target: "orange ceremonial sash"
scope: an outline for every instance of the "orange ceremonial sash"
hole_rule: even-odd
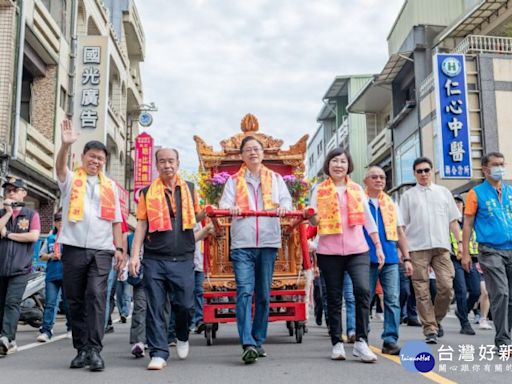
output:
[[[69,206],[68,219],[71,222],[77,222],[83,220],[84,214],[84,204],[86,191],[87,177],[86,171],[82,168],[79,168],[74,171],[71,190]],[[109,221],[113,221],[115,218],[115,194],[112,181],[101,172],[98,174],[100,185],[100,218]]]
[[[169,209],[165,195],[165,185],[159,176],[150,186],[145,199],[150,233],[157,231],[165,231],[172,230],[172,226]],[[176,185],[180,187],[181,195],[182,217],[182,230],[193,229],[196,223],[194,207],[194,203],[187,183],[177,174]]]
[[[318,231],[320,235],[340,234],[343,232],[339,199],[335,184],[330,177],[329,177],[317,187],[317,207],[319,220]],[[359,186],[348,177],[346,177],[348,217],[348,222],[350,226],[359,225],[364,225],[365,221],[365,216],[363,202],[363,195]]]
[[[236,184],[236,205],[242,210],[250,210],[248,188],[245,176],[247,169],[246,165],[242,165],[238,172],[232,176],[235,180]],[[263,165],[260,171],[260,182],[262,191],[264,210],[269,210],[274,209],[279,205],[272,201],[272,171]]]
[[[379,206],[383,220],[387,241],[398,241],[397,220],[397,213],[396,206],[390,196],[383,192],[379,193]]]

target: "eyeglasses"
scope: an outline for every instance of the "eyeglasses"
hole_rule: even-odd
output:
[[[253,152],[258,153],[262,151],[262,148],[258,147],[252,147],[248,148],[244,148],[242,152],[245,153],[249,153]]]
[[[418,174],[422,174],[424,173],[426,174],[430,173],[431,169],[432,168],[424,168],[422,169],[416,169],[416,171],[414,171]]]
[[[16,193],[22,188],[6,188],[5,191],[6,194],[12,193]]]
[[[369,177],[373,180],[377,180],[378,179],[382,180],[386,180],[386,176],[384,175],[372,175]]]

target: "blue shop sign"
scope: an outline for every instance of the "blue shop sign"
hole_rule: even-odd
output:
[[[464,54],[435,54],[434,59],[434,68],[437,108],[437,128],[441,155],[439,167],[441,177],[453,179],[470,179],[472,175],[470,137],[466,75]]]

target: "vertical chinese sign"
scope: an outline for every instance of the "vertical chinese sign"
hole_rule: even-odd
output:
[[[462,179],[470,179],[472,175],[469,120],[468,115],[468,102],[464,54],[435,54],[434,59],[434,70],[436,91],[438,131],[441,154],[439,169],[441,178]]]
[[[138,135],[135,139],[135,164],[134,185],[135,199],[138,203],[138,194],[139,190],[150,184],[152,180],[152,170],[153,148],[153,138],[145,132]]]
[[[109,68],[109,54],[108,37],[104,36],[80,36],[78,40],[76,75],[75,84],[75,95],[73,125],[81,133],[76,143],[73,147],[73,153],[75,165],[79,162],[81,151],[86,142],[92,140],[96,140],[106,143],[108,100]]]

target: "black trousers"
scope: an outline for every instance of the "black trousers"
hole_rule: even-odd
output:
[[[369,257],[367,253],[342,256],[340,255],[327,255],[317,254],[318,265],[326,284],[329,325],[332,345],[342,341],[341,337],[342,331],[342,318],[341,314],[344,273],[346,270],[352,279],[356,304],[356,340],[363,339],[367,342],[368,331],[370,299],[369,276]]]
[[[105,325],[106,297],[108,276],[112,266],[113,251],[90,249],[64,245],[62,257],[63,267],[63,282],[69,306],[74,349],[80,350],[92,350],[101,351]]]
[[[20,315],[20,306],[25,289],[30,275],[27,274],[8,277],[0,277],[0,336],[5,336],[11,341],[15,340],[17,326]]]
[[[189,326],[191,319],[191,312],[194,307],[194,269],[193,254],[184,261],[174,261],[163,259],[152,259],[146,256],[143,260],[144,272],[143,281],[147,302],[146,325],[146,338],[151,357],[160,357],[167,361],[169,356],[168,337],[168,322],[165,315],[165,309],[170,299],[171,309],[175,317],[175,335],[179,341],[188,341],[189,335]]]

